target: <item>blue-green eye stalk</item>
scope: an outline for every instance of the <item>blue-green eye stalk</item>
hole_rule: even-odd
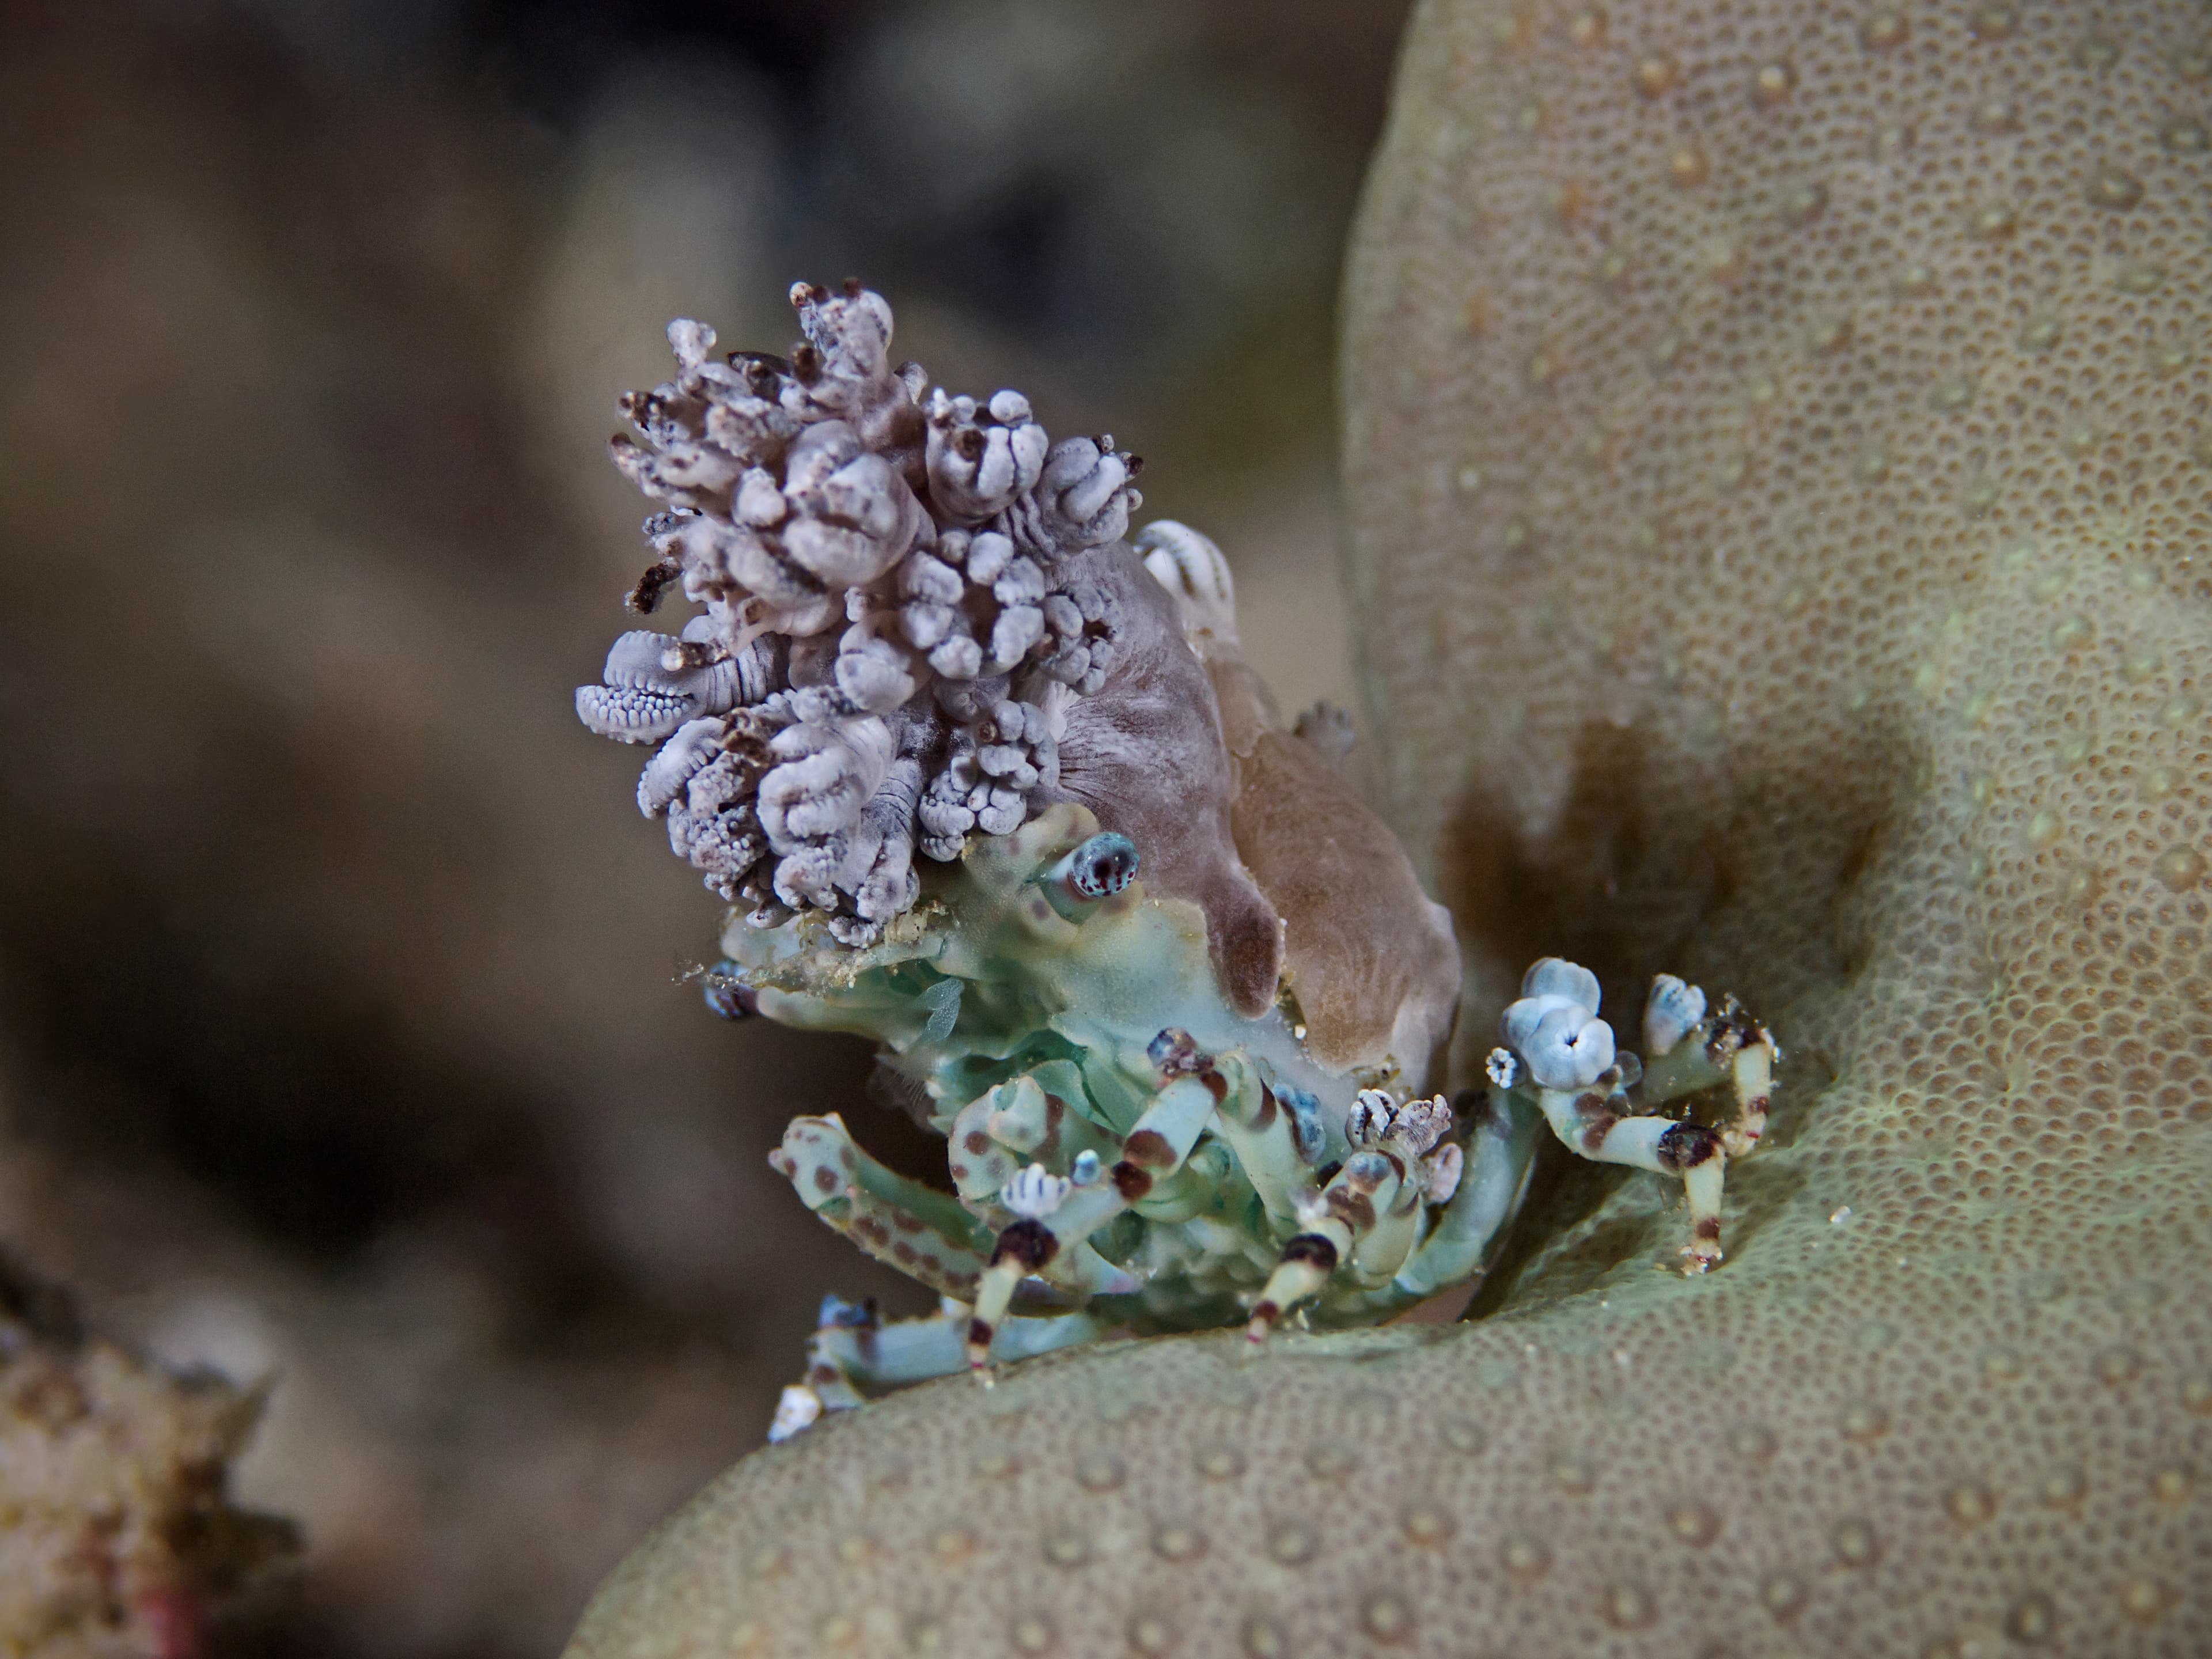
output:
[[[1492,1061],[1491,1095],[1427,1093],[1455,1013],[1460,967],[1448,916],[1422,893],[1403,851],[1341,773],[1349,721],[1324,708],[1290,726],[1240,649],[1229,565],[1205,536],[1162,521],[1127,541],[1138,462],[1105,438],[1050,439],[1020,393],[955,397],[890,356],[890,307],[854,283],[837,295],[802,284],[793,291],[805,337],[787,358],[717,353],[702,325],[673,325],[677,378],[622,403],[636,435],[616,440],[616,461],[661,507],[645,526],[657,559],[629,597],[646,613],[678,592],[695,610],[676,634],[627,633],[576,707],[594,731],[654,748],[637,800],[732,908],[703,994],[714,1013],[859,1034],[875,1042],[893,1095],[948,1144],[942,1186],[891,1171],[861,1151],[835,1110],[794,1119],[770,1159],[821,1219],[939,1295],[937,1314],[895,1322],[833,1300],[771,1431],[779,1438],[883,1389],[1121,1332],[1370,1323],[1473,1279],[1517,1202],[1545,1120],[1580,1151],[1682,1175],[1701,1225],[1717,1200],[1720,1158],[1748,1141],[1637,1115],[1589,974],[1545,964],[1512,1020],[1531,1052]],[[1687,1089],[1732,1074],[1762,1090],[1771,1046],[1729,1006],[1717,1024],[1678,986],[1653,1029],[1671,1039],[1664,1072]],[[1576,1126],[1588,1101],[1613,1129],[1601,1147]]]

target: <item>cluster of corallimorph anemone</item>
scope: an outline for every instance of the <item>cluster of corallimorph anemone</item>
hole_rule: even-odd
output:
[[[613,441],[616,464],[663,508],[644,527],[657,559],[629,597],[632,610],[651,613],[672,586],[705,609],[674,635],[636,630],[617,640],[599,684],[577,691],[579,716],[601,735],[659,747],[639,783],[640,809],[666,818],[672,845],[725,897],[745,899],[765,924],[801,909],[825,912],[842,942],[871,944],[918,896],[915,854],[951,860],[970,833],[1009,834],[1057,794],[1070,705],[1106,689],[1124,646],[1126,583],[1091,555],[1119,541],[1140,497],[1129,483],[1139,464],[1105,437],[1049,440],[1020,392],[1002,390],[983,402],[931,387],[918,364],[891,364],[892,313],[882,297],[850,283],[837,295],[803,283],[792,291],[804,337],[788,356],[716,352],[714,331],[696,321],[671,325],[677,377],[620,404],[637,434]]]

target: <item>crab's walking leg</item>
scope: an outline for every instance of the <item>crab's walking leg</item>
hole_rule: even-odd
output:
[[[825,1302],[823,1323],[808,1342],[806,1379],[785,1389],[769,1436],[773,1442],[790,1438],[826,1411],[849,1409],[891,1389],[964,1370],[968,1304],[946,1298],[936,1315],[887,1322],[876,1320],[872,1305],[856,1308],[831,1298]],[[1099,1320],[1080,1311],[1045,1317],[1011,1317],[1002,1322],[991,1351],[995,1359],[1011,1361],[1094,1340],[1107,1328]]]
[[[1743,1157],[1757,1145],[1765,1131],[1771,1097],[1773,1068],[1779,1058],[1778,1049],[1768,1030],[1730,998],[1724,999],[1708,1049],[1709,1055],[1722,1050],[1731,1050],[1729,1061],[1736,1105],[1735,1120],[1723,1131],[1725,1148],[1730,1157]]]
[[[831,1226],[849,1237],[866,1253],[908,1274],[940,1294],[967,1301],[974,1297],[991,1243],[989,1231],[954,1199],[883,1167],[854,1144],[837,1114],[795,1119],[787,1127],[781,1147],[769,1155],[770,1165],[790,1180],[805,1204]]]
[[[1141,1287],[1141,1280],[1108,1261],[1086,1240],[1079,1240],[1061,1249],[1037,1274],[1043,1283],[1081,1303],[1093,1297],[1132,1294]]]
[[[1534,1166],[1535,1145],[1543,1127],[1540,1115],[1520,1094],[1500,1090],[1492,1095],[1486,1107],[1474,1114],[1462,1181],[1432,1230],[1393,1281],[1410,1302],[1424,1299],[1479,1273],[1492,1245],[1520,1208]],[[1455,1103],[1455,1111],[1467,1115],[1468,1105]]]
[[[1537,1101],[1556,1136],[1571,1150],[1590,1160],[1675,1175],[1683,1179],[1692,1225],[1692,1242],[1682,1249],[1698,1272],[1721,1260],[1721,1205],[1726,1157],[1719,1131],[1661,1117],[1628,1115],[1626,1097],[1612,1091],[1618,1073],[1610,1073],[1590,1090],[1574,1091],[1540,1088]]]
[[[1347,1267],[1348,1276],[1365,1289],[1385,1284],[1405,1265],[1420,1239],[1423,1220],[1421,1185],[1404,1153],[1387,1141],[1377,1152],[1392,1164],[1391,1176],[1373,1200],[1375,1221],[1363,1232],[1356,1228],[1352,1250]]]
[[[1117,1156],[1121,1140],[1046,1091],[1027,1074],[986,1091],[956,1113],[950,1129],[949,1169],[957,1194],[970,1210],[991,1207],[1006,1182],[1033,1156],[1060,1167],[1069,1167],[1086,1150],[1105,1162]]]
[[[966,1344],[969,1365],[979,1371],[987,1364],[995,1331],[1023,1278],[1042,1272],[1060,1255],[1146,1197],[1158,1182],[1178,1171],[1216,1108],[1217,1094],[1201,1077],[1181,1074],[1167,1084],[1133,1127],[1106,1178],[1091,1186],[1077,1188],[1039,1213],[1022,1216],[1000,1231],[976,1290]]]
[[[1217,1057],[1212,1068],[1224,1082],[1213,1132],[1231,1148],[1270,1218],[1285,1228],[1297,1225],[1297,1200],[1311,1193],[1312,1170],[1303,1155],[1294,1115],[1241,1054],[1231,1053]]]
[[[1254,1343],[1264,1342],[1285,1312],[1298,1303],[1317,1294],[1327,1284],[1350,1249],[1351,1229],[1337,1216],[1322,1216],[1308,1230],[1289,1239],[1253,1310],[1245,1334]]]
[[[863,1398],[912,1382],[954,1373],[966,1368],[967,1305],[947,1299],[936,1315],[878,1324],[825,1323],[808,1342],[809,1382],[819,1386],[842,1384]],[[1097,1319],[1079,1311],[1047,1316],[1010,1316],[1000,1322],[991,1352],[999,1359],[1013,1360],[1093,1340],[1108,1328]],[[822,1374],[827,1366],[835,1376]]]
[[[1366,1265],[1373,1255],[1363,1248],[1386,1219],[1394,1230],[1405,1226],[1403,1246],[1392,1270],[1401,1265],[1413,1240],[1405,1210],[1418,1212],[1418,1199],[1410,1207],[1398,1205],[1406,1170],[1401,1158],[1379,1148],[1354,1153],[1305,1212],[1306,1229],[1286,1242],[1278,1264],[1253,1309],[1246,1335],[1254,1342],[1263,1342],[1283,1315],[1297,1304],[1317,1294],[1343,1264]]]
[[[1731,996],[1723,998],[1718,1008],[1706,1016],[1703,993],[1670,975],[1656,978],[1645,1018],[1644,1072],[1634,1096],[1640,1106],[1652,1106],[1729,1080],[1735,1100],[1733,1121],[1722,1130],[1724,1151],[1732,1158],[1743,1158],[1757,1146],[1765,1129],[1778,1048],[1770,1032]]]

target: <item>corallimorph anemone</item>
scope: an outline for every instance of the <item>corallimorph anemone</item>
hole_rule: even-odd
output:
[[[1171,604],[1121,538],[1141,497],[1131,483],[1140,463],[1107,438],[1049,439],[1020,392],[1002,390],[984,402],[931,388],[917,364],[892,364],[890,306],[855,283],[836,295],[803,283],[792,291],[804,337],[787,356],[715,352],[713,330],[688,320],[670,326],[677,378],[622,403],[637,435],[614,441],[616,464],[664,508],[645,527],[657,559],[629,596],[631,609],[652,613],[672,588],[704,608],[675,635],[634,631],[617,641],[599,684],[578,690],[579,716],[601,735],[659,746],[639,785],[641,810],[666,818],[672,843],[723,896],[744,899],[760,927],[818,912],[842,944],[870,945],[921,894],[917,859],[957,860],[969,834],[1008,835],[1056,799],[1079,802],[1141,842],[1153,887],[1194,900],[1206,910],[1210,945],[1242,1011],[1260,1013],[1274,1000],[1281,922],[1235,858],[1227,833],[1230,779],[1201,668],[1181,646]],[[1180,780],[1172,796],[1134,775],[1135,767]]]

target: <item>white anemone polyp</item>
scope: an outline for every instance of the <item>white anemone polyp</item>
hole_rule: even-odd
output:
[[[1561,997],[1540,1015],[1525,1041],[1517,1044],[1533,1077],[1540,1086],[1562,1090],[1584,1087],[1595,1082],[1615,1061],[1615,1039],[1610,1025],[1578,1004]]]

